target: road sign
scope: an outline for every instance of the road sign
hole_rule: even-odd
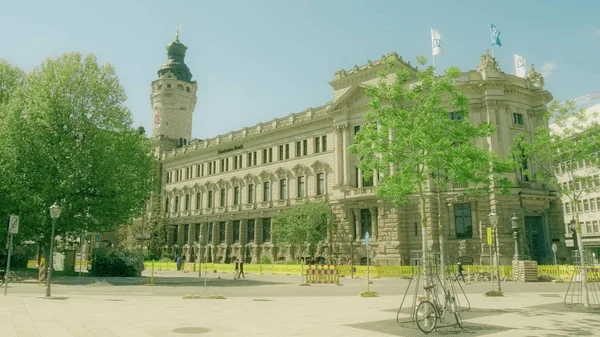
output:
[[[9,233],[12,234],[18,234],[19,226],[19,216],[15,215],[10,215],[9,226]]]
[[[492,244],[492,229],[493,228],[489,227],[487,229],[487,243],[490,247]]]
[[[552,249],[553,253],[556,253],[557,251],[557,246],[554,242],[552,245]]]
[[[100,234],[96,234],[95,238],[95,242],[100,242]]]
[[[369,246],[369,234],[367,231],[365,234],[365,245],[368,246]]]
[[[95,242],[94,244],[94,248],[99,248],[99,242]]]

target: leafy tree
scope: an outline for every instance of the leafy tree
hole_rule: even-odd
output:
[[[273,235],[279,244],[290,245],[292,257],[301,256],[313,255],[318,244],[326,241],[328,232],[335,228],[335,218],[332,213],[330,206],[326,203],[306,203],[301,205],[290,207],[285,209],[276,215],[273,220],[274,231]]]
[[[133,128],[131,112],[124,106],[126,96],[113,67],[109,65],[99,65],[93,55],[83,56],[77,53],[70,53],[48,60],[25,76],[22,82],[12,93],[7,104],[3,105],[0,123],[0,159],[0,189],[7,192],[1,202],[6,213],[21,214],[20,238],[48,243],[51,229],[48,207],[58,200],[62,210],[56,231],[57,235],[79,234],[83,231],[111,231],[116,225],[128,223],[130,218],[140,212],[140,200],[145,200],[150,194],[155,162],[148,139]]]
[[[439,237],[442,259],[444,255],[444,230],[440,215],[441,211],[440,194],[448,190],[453,183],[471,183],[480,188],[490,185],[490,163],[496,163],[494,172],[506,166],[488,151],[475,145],[475,139],[488,136],[493,132],[493,127],[486,123],[474,126],[469,119],[468,98],[452,84],[452,80],[460,76],[460,70],[455,67],[449,68],[442,76],[436,76],[433,67],[428,67],[424,71],[395,69],[394,77],[389,77],[388,73],[382,73],[379,85],[368,87],[366,93],[371,99],[369,112],[364,115],[366,123],[356,136],[354,144],[350,147],[351,151],[360,155],[360,167],[368,179],[376,169],[381,175],[376,191],[378,196],[397,203],[406,203],[414,196],[418,197],[424,259],[423,266],[428,267],[428,262],[425,257],[429,255],[427,210],[426,205],[428,196],[432,191],[437,192]],[[493,174],[493,179],[505,186],[508,181]],[[425,58],[418,58],[419,64],[425,64]]]
[[[521,135],[516,138],[512,151],[514,159],[519,169],[533,180],[550,184],[563,196],[569,201],[575,220],[575,228],[578,247],[583,250],[579,213],[584,211],[579,207],[582,203],[582,197],[589,193],[600,192],[600,183],[598,179],[600,172],[600,135],[599,112],[587,112],[583,109],[578,109],[573,102],[562,102],[554,101],[550,106],[546,117],[547,121],[555,121],[552,125],[539,127],[531,138]],[[586,276],[582,276],[585,300],[585,305],[589,307],[589,298],[587,294]],[[564,184],[559,183],[556,175],[558,170],[568,181]],[[533,177],[527,164],[529,160],[536,163]],[[583,257],[581,263],[584,275],[586,271]]]

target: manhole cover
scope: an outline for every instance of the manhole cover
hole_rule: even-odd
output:
[[[176,333],[185,334],[199,334],[206,333],[212,331],[212,330],[208,328],[196,327],[185,327],[181,328],[177,328],[172,330],[172,332]]]
[[[539,294],[540,296],[545,297],[563,297],[559,294]]]
[[[266,299],[253,299],[253,301],[272,301],[274,300]]]
[[[69,298],[65,297],[41,297],[42,299],[53,300],[66,300]]]
[[[106,299],[106,301],[109,301],[120,302],[125,300],[119,299]]]

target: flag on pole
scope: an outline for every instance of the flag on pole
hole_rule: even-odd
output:
[[[440,32],[432,28],[431,29],[432,49],[432,53],[434,56],[443,53],[443,51],[441,45],[441,37]]]
[[[490,22],[491,35],[492,45],[502,46],[502,44],[499,37],[500,33],[500,32],[496,27],[496,26],[491,23]]]
[[[526,78],[526,59],[519,55],[515,54],[514,55],[515,71],[515,75],[522,78]]]

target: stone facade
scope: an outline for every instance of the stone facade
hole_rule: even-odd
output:
[[[416,201],[398,206],[378,199],[374,192],[378,182],[376,173],[371,181],[363,180],[356,156],[347,151],[360,127],[369,102],[364,86],[376,84],[379,79],[377,74],[387,60],[410,71],[417,71],[394,52],[376,61],[336,72],[330,84],[333,89],[333,100],[321,106],[207,139],[182,142],[177,139],[189,139],[192,112],[195,102],[196,83],[178,96],[164,89],[164,83],[186,86],[191,84],[164,73],[153,85],[152,103],[154,114],[171,123],[155,129],[153,137],[161,167],[163,224],[169,227],[167,251],[185,255],[189,261],[202,255],[215,262],[228,262],[238,258],[254,263],[266,258],[272,261],[289,258],[286,247],[278,247],[271,233],[271,219],[283,209],[309,201],[329,202],[340,226],[329,238],[331,245],[320,247],[317,254],[342,261],[348,259],[352,250],[355,263],[364,262],[367,253],[364,243],[364,232],[372,234],[370,255],[374,264],[391,265],[416,263],[421,249],[421,231],[419,227],[419,207]],[[495,125],[497,132],[487,140],[478,140],[478,145],[506,156],[512,138],[519,133],[528,134],[544,121],[543,116],[552,97],[543,87],[543,78],[536,76],[525,79],[503,73],[494,59],[487,53],[482,56],[478,69],[463,73],[455,84],[469,97],[472,122],[477,123],[486,121]],[[527,177],[515,173],[513,177],[518,187],[505,195],[496,193],[492,199],[500,220],[498,227],[502,263],[509,264],[514,252],[510,217],[517,215],[521,226],[534,226],[538,234],[534,239],[521,235],[522,254],[528,254],[542,263],[552,263],[551,242],[560,242],[559,254],[565,255],[561,207],[552,191],[546,187],[528,181]],[[466,186],[454,186],[453,190],[441,197],[442,220],[450,262],[454,264],[460,256],[470,258],[476,263],[488,263],[489,257],[485,233],[491,208],[490,197],[466,197],[462,192]],[[425,206],[429,223],[429,241],[433,249],[438,248],[437,203],[435,195],[430,195]],[[187,108],[181,113],[176,108],[180,106]],[[159,102],[171,101],[168,106]]]

